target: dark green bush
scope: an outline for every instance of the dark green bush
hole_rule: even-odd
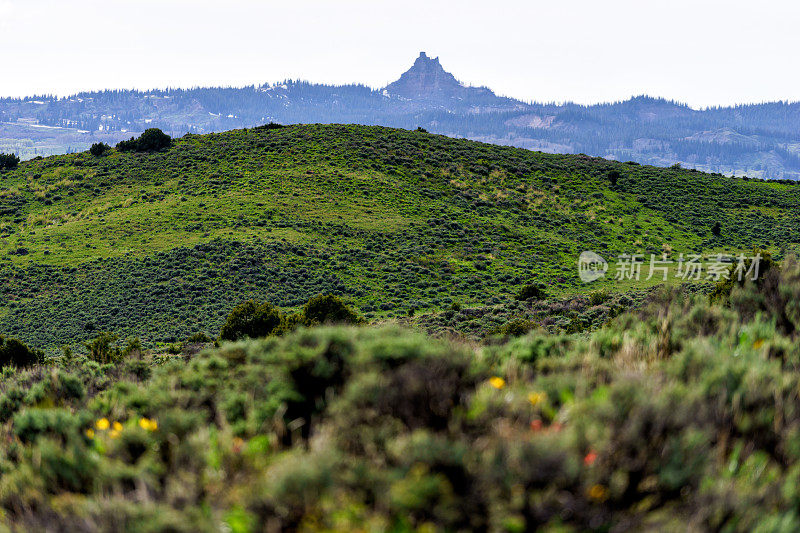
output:
[[[492,334],[507,336],[518,337],[526,334],[534,328],[537,325],[531,321],[524,319],[514,319],[491,331]]]
[[[78,428],[82,425],[82,421],[67,410],[59,409],[27,409],[17,414],[14,418],[13,424],[15,433],[23,442],[32,442],[44,435],[55,436],[65,441],[71,434],[78,435]]]
[[[738,261],[730,266],[726,276],[719,280],[709,295],[709,302],[729,305],[731,293],[735,287],[743,288],[748,282],[755,283],[756,288],[763,288],[765,283],[770,282],[773,292],[779,284],[781,268],[768,251],[761,249],[755,249],[749,257],[745,258],[743,264],[739,266]],[[757,267],[757,280],[752,280]],[[759,257],[758,264],[754,265],[755,257]],[[736,272],[737,267],[744,270],[740,273]]]
[[[172,141],[171,137],[166,134],[158,128],[150,128],[145,131],[137,141],[137,151],[158,151],[167,148],[171,145]]]
[[[91,146],[90,150],[90,154],[96,157],[100,157],[110,150],[112,150],[110,146],[104,143],[100,142],[101,143],[95,143]]]
[[[777,328],[782,334],[793,336],[800,332],[800,263],[796,257],[790,255],[779,266],[774,264],[769,257],[762,262],[760,278],[755,282],[744,279],[742,284],[734,283],[730,293],[730,305],[735,310],[746,320],[754,320],[760,313],[774,320]]]
[[[281,325],[281,312],[269,303],[250,300],[234,308],[228,316],[220,332],[221,340],[235,341],[246,337],[253,338],[265,337],[271,335],[276,328]]]
[[[293,313],[288,315],[282,315],[280,325],[273,331],[277,335],[284,334],[293,331],[299,327],[311,325],[305,316],[301,313]]]
[[[187,343],[209,343],[214,342],[212,338],[204,332],[198,332],[191,335],[187,338]]]
[[[530,284],[524,286],[520,288],[516,295],[516,300],[523,301],[532,299],[541,300],[547,298],[547,294],[544,288],[541,284]]]
[[[589,293],[589,301],[591,305],[595,306],[600,305],[605,303],[609,300],[611,296],[608,290],[599,290]]]
[[[0,334],[0,368],[10,366],[19,368],[30,367],[40,362],[42,355],[41,353],[29,347],[17,339],[4,337]]]
[[[303,314],[307,320],[311,321],[318,324],[339,323],[355,324],[360,321],[359,317],[338,297],[334,295],[319,295],[310,299],[303,308]]]
[[[287,127],[279,123],[271,122],[270,123],[252,128],[255,130],[271,130],[282,129]]]
[[[109,332],[101,332],[97,337],[85,343],[84,346],[88,352],[88,357],[92,360],[102,364],[110,363],[119,360],[121,355],[121,349],[115,344],[119,337]]]
[[[117,144],[117,149],[122,152],[130,151],[143,152],[153,152],[162,150],[167,148],[171,145],[172,141],[171,137],[166,134],[161,130],[157,128],[149,128],[138,138],[132,138],[127,141],[122,141]]]
[[[125,141],[121,141],[116,145],[116,149],[122,152],[137,151],[138,141],[133,137],[129,138],[131,139]]]
[[[15,154],[8,154],[0,153],[0,170],[11,170],[15,169],[18,165],[20,161],[19,157]]]

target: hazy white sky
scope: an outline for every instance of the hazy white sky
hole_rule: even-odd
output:
[[[3,66],[0,82],[0,96],[18,96],[39,93],[71,94],[80,90],[107,88],[149,88],[173,86],[242,85],[299,78],[319,82],[342,83],[359,82],[379,88],[398,77],[422,50],[440,58],[443,66],[465,82],[488,86],[498,93],[527,100],[593,102],[621,100],[640,93],[666,97],[701,106],[772,100],[800,100],[800,71],[796,55],[800,52],[800,2],[769,0],[527,0],[461,0],[455,3],[435,0],[286,0],[280,2],[245,0],[0,0],[0,56]]]

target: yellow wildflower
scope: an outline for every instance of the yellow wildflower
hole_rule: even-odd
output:
[[[117,421],[115,421],[112,426],[114,431],[121,432],[123,429],[123,427],[121,423]]]
[[[139,421],[138,423],[141,428],[147,431],[153,431],[157,430],[157,423],[155,420],[151,420],[143,417]]]
[[[104,417],[98,420],[95,425],[96,425],[97,429],[105,431],[106,430],[110,427],[110,423],[108,419]]]
[[[115,429],[111,430],[109,434],[110,438],[115,439],[119,437],[120,433],[120,431],[119,431]]]
[[[753,347],[757,350],[761,348],[764,344],[764,340],[763,339],[759,339],[754,343]]]
[[[489,379],[489,384],[493,387],[497,389],[503,389],[506,385],[506,381],[501,377],[495,376]]]
[[[596,501],[604,501],[608,496],[608,489],[602,485],[597,484],[592,486],[589,490],[588,494],[590,498]]]
[[[85,430],[85,435],[90,439],[94,439],[95,435],[95,433],[93,429],[89,428]]]
[[[533,406],[535,406],[542,402],[546,400],[547,396],[545,392],[533,392],[528,395],[528,399]]]

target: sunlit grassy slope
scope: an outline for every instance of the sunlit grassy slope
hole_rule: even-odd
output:
[[[142,337],[148,341],[166,341],[197,330],[215,331],[225,313],[238,301],[255,296],[289,308],[320,292],[337,292],[369,316],[405,315],[407,310],[437,310],[455,303],[486,306],[507,301],[522,284],[540,282],[555,296],[589,291],[577,278],[576,261],[581,250],[594,250],[607,257],[628,253],[740,251],[766,246],[779,256],[797,248],[800,236],[800,187],[744,180],[678,169],[661,169],[575,155],[551,155],[414,132],[376,127],[305,125],[273,130],[255,129],[178,139],[168,151],[152,154],[118,153],[97,158],[86,153],[33,160],[0,175],[0,330],[49,347],[103,328]],[[616,284],[606,280],[606,287],[635,289],[655,282]],[[721,223],[720,236],[711,235],[714,222]],[[620,173],[615,186],[608,177],[611,171]]]

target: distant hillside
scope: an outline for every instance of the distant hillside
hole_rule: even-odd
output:
[[[516,306],[514,296],[525,284],[540,283],[551,297],[569,297],[605,286],[616,292],[643,289],[658,281],[583,286],[577,276],[576,260],[582,250],[595,250],[609,259],[621,253],[744,251],[768,246],[779,258],[800,244],[800,186],[730,178],[678,169],[663,169],[572,155],[552,155],[422,133],[377,127],[308,125],[273,129],[258,128],[211,135],[189,135],[177,140],[168,151],[150,154],[112,152],[100,158],[84,153],[23,162],[16,170],[0,172],[0,331],[50,349],[103,329],[141,337],[144,342],[170,342],[201,330],[215,334],[225,315],[237,301],[260,297],[288,309],[323,291],[340,294],[370,320],[408,317],[431,328],[448,327],[451,316],[437,315],[455,304],[481,309],[489,317],[473,325],[467,313],[456,317],[462,330],[500,325],[509,318],[536,311]],[[548,311],[552,327],[596,323],[605,311],[585,302]],[[608,175],[618,173],[615,185]],[[719,236],[711,231],[719,223]]]
[[[554,153],[581,153],[613,159],[665,166],[676,163],[706,171],[773,179],[799,179],[800,171],[800,104],[774,103],[699,110],[661,99],[638,97],[619,103],[589,106],[528,103],[495,95],[490,89],[465,86],[443,68],[438,59],[422,54],[401,78],[380,91],[357,85],[336,86],[312,84],[298,81],[242,88],[204,88],[185,90],[92,92],[59,99],[43,96],[20,99],[0,99],[0,151],[19,153],[23,158],[83,150],[96,141],[115,142],[155,125],[175,135],[226,131],[274,121],[284,123],[352,123],[413,129],[420,126],[436,133]]]

